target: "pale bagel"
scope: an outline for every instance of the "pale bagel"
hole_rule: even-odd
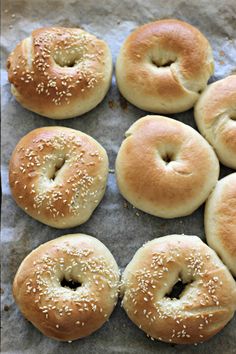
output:
[[[196,123],[200,132],[209,142],[214,148],[221,163],[236,170],[236,75],[232,75],[211,84],[203,91],[195,106],[194,113]]]
[[[205,230],[207,241],[210,247],[215,250],[232,273],[236,278],[236,172],[221,179],[216,185],[213,191],[210,195],[206,203],[205,210]]]

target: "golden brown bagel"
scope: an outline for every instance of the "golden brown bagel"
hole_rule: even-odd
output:
[[[152,240],[138,250],[124,271],[122,279],[123,306],[130,319],[141,329],[150,336],[161,341],[183,344],[188,344],[206,341],[221,330],[233,316],[236,308],[236,286],[233,278],[227,269],[214,252],[196,236],[172,235]],[[185,284],[185,288],[176,298],[171,295],[173,286],[181,280]]]
[[[32,111],[49,118],[60,119],[70,118],[81,115],[92,109],[100,103],[106,94],[110,86],[112,71],[112,60],[110,51],[108,45],[103,41],[88,33],[81,29],[75,28],[50,27],[48,28],[41,28],[33,31],[31,36],[23,40],[10,55],[7,62],[8,74],[11,85],[12,93],[21,104],[26,108]]]
[[[196,123],[200,132],[209,142],[214,148],[218,156],[221,163],[229,167],[236,169],[236,75],[232,75],[211,84],[204,90],[195,106],[194,113]]]
[[[133,205],[139,209],[153,215],[165,218],[173,218],[190,214],[198,208],[206,199],[218,180],[219,172],[219,162],[212,148],[202,136],[195,130],[189,126],[175,120],[161,116],[147,116],[138,120],[130,127],[126,133],[126,137],[121,146],[118,153],[116,163],[116,175],[117,181],[121,194]]]
[[[140,27],[128,36],[121,49],[116,64],[116,76],[119,89],[123,96],[130,102],[136,106],[144,110],[157,113],[175,113],[184,111],[192,107],[198,98],[200,91],[204,89],[209,78],[214,73],[214,64],[211,47],[209,43],[202,33],[197,29],[189,24],[175,19],[165,19],[146,24]]]
[[[236,173],[232,173],[219,181],[210,195],[206,203],[205,210],[205,230],[207,241],[210,247],[215,250],[232,273],[236,278]]]
[[[32,131],[22,138],[17,145],[11,157],[9,168],[9,180],[12,194],[17,204],[29,215],[45,224],[58,228],[65,228],[77,226],[87,221],[101,200],[105,191],[108,172],[108,158],[105,150],[98,142],[91,137],[79,131],[63,127],[43,127]]]
[[[23,315],[44,334],[55,339],[65,341],[72,341],[89,335],[101,327],[109,318],[117,301],[119,280],[119,272],[117,264],[112,255],[105,245],[93,237],[81,234],[75,234],[61,237],[43,244],[30,253],[22,262],[16,274],[13,285],[13,295]]]

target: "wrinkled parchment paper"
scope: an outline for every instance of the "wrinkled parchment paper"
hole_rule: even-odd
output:
[[[12,96],[5,69],[5,62],[8,55],[15,47],[18,42],[29,35],[33,29],[43,26],[57,25],[72,27],[81,27],[107,41],[112,51],[114,64],[121,44],[128,34],[137,26],[156,19],[171,17],[182,19],[196,26],[208,37],[214,50],[215,64],[215,74],[210,81],[214,81],[224,77],[236,70],[236,0],[216,1],[126,0],[122,1],[112,0],[40,0],[4,0],[2,4],[2,133],[2,189],[3,193],[2,212],[2,353],[42,353],[46,354],[75,353],[91,354],[104,353],[162,353],[213,353],[229,354],[236,353],[236,318],[229,323],[223,331],[208,342],[197,346],[168,345],[157,341],[153,342],[129,320],[119,303],[109,321],[98,331],[89,337],[69,344],[55,341],[44,336],[24,319],[14,303],[11,292],[11,285],[16,271],[21,262],[28,253],[40,244],[64,234],[83,232],[94,236],[101,240],[112,252],[121,269],[125,267],[139,247],[145,242],[154,238],[175,233],[195,234],[204,239],[203,216],[203,206],[190,216],[178,219],[166,220],[151,216],[135,209],[130,205],[125,203],[116,186],[114,173],[110,173],[105,197],[88,222],[76,228],[65,230],[59,230],[48,227],[27,216],[15,203],[11,197],[7,177],[9,159],[12,151],[20,138],[33,129],[44,126],[61,125],[80,130],[94,137],[105,147],[109,155],[110,169],[114,169],[115,158],[125,132],[134,121],[146,114],[125,101],[119,94],[113,74],[112,86],[103,102],[96,108],[82,117],[68,120],[56,121],[41,117],[21,107]],[[195,127],[192,110],[171,117]],[[221,177],[231,173],[230,169],[221,167]]]

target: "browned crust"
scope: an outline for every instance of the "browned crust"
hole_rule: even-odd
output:
[[[151,214],[163,217],[175,217],[189,214],[195,210],[207,197],[217,181],[219,172],[219,163],[212,149],[202,137],[192,128],[184,124],[168,118],[160,116],[146,116],[133,124],[129,129],[127,133],[127,137],[123,142],[119,150],[116,162],[116,174],[119,187],[122,194],[128,201],[138,208]],[[163,159],[169,156],[172,161],[166,164]]]
[[[187,23],[176,19],[165,19],[143,25],[134,31],[127,39],[125,49],[125,55],[127,59],[137,63],[141,63],[146,54],[148,48],[158,43],[159,48],[169,52],[174,52],[179,61],[181,73],[186,80],[199,78],[201,76],[206,64],[208,57],[209,42],[198,29]]]
[[[199,30],[187,23],[174,19],[165,19],[146,24],[140,27],[130,34],[123,45],[118,58],[117,65],[117,79],[119,88],[124,96],[134,104],[141,108],[154,112],[165,113],[170,112],[177,112],[191,107],[198,97],[198,91],[204,88],[210,76],[213,72],[213,61],[210,44]],[[159,68],[162,62],[168,61],[168,57],[173,64],[166,68]],[[157,107],[158,103],[154,101],[160,101],[159,111]],[[160,63],[155,67],[155,62]],[[140,97],[143,97],[143,101],[139,100]],[[152,98],[154,102],[150,103]]]
[[[234,280],[226,268],[213,251],[196,236],[172,235],[150,241],[139,249],[127,267],[122,277],[123,285],[123,307],[132,321],[151,337],[169,343],[189,344],[201,342],[207,340],[221,330],[233,316],[236,306],[236,288]],[[187,282],[193,282],[179,299],[168,300],[165,296],[180,277]]]
[[[81,132],[72,129],[61,127],[43,127],[32,131],[22,138],[17,145],[12,155],[9,166],[9,181],[13,197],[19,206],[27,213],[34,218],[48,225],[60,228],[72,227],[81,224],[87,220],[104,195],[108,171],[108,160],[106,152],[99,143],[91,137]],[[64,165],[60,171],[60,175],[56,176],[54,180],[51,179],[56,169],[57,164],[64,161]]]
[[[65,341],[78,339],[87,336],[100,328],[109,317],[112,312],[117,300],[118,294],[119,271],[116,263],[113,257],[107,248],[98,240],[90,236],[79,234],[74,234],[61,237],[43,244],[28,255],[23,261],[15,277],[13,285],[13,294],[17,304],[25,317],[30,321],[44,334],[55,339]],[[60,282],[63,278],[65,273],[75,281],[81,279],[82,286],[76,291],[68,290],[60,286]],[[72,270],[66,270],[69,266]]]
[[[15,49],[10,55],[7,62],[8,76],[10,81],[13,86],[13,94],[15,94],[18,101],[25,107],[33,111],[50,118],[66,118],[84,113],[87,103],[94,106],[99,103],[101,99],[100,96],[105,94],[109,86],[111,75],[112,67],[109,48],[105,42],[86,32],[80,29],[74,28],[50,27],[48,28],[41,28],[33,31],[31,36],[17,45]],[[57,56],[61,58],[71,56],[79,60],[79,64],[73,67],[60,66],[54,61]]]

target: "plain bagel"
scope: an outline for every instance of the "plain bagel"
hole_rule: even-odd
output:
[[[69,128],[53,126],[35,129],[29,133],[20,140],[12,154],[9,166],[9,181],[12,194],[16,202],[27,214],[45,224],[58,228],[65,228],[77,226],[87,221],[101,200],[105,191],[108,172],[108,158],[105,149],[94,139],[90,136],[78,131]]]
[[[33,31],[31,36],[19,43],[15,49],[10,55],[7,62],[8,75],[13,95],[26,108],[32,111],[49,118],[60,119],[64,119],[82,115],[95,107],[102,101],[108,90],[110,85],[112,72],[112,59],[109,47],[105,42],[79,28],[48,27],[50,28],[41,28]]]
[[[232,173],[218,181],[213,191],[206,202],[204,220],[205,218],[205,230],[207,242],[211,248],[215,250],[232,273],[236,278],[236,173]]]
[[[220,161],[223,164],[236,170],[236,75],[232,75],[211,84],[204,90],[196,104],[194,110],[195,121],[201,134],[205,137],[214,148]]]
[[[122,292],[123,298],[122,303],[125,310],[130,319],[151,338],[170,343],[188,344],[204,342],[217,333],[231,320],[236,309],[236,287],[234,279],[214,251],[205,244],[197,236],[172,235],[155,239],[143,245],[136,253],[131,261],[127,266],[122,277]],[[185,287],[179,290],[176,295],[172,294],[176,290],[172,290],[180,281]]]
[[[72,341],[89,335],[101,327],[109,318],[117,302],[119,282],[119,272],[117,264],[112,255],[102,242],[91,236],[80,234],[74,234],[61,237],[45,243],[34,250],[23,260],[15,276],[13,287],[13,295],[23,315],[44,334],[54,339],[65,341]]]
[[[208,41],[199,30],[187,23],[174,19],[165,19],[146,24],[140,27],[128,36],[121,49],[116,64],[116,76],[119,89],[122,95],[130,102],[136,106],[144,110],[156,113],[175,113],[184,111],[192,107],[198,98],[200,93],[206,86],[209,77],[213,74],[214,68],[214,64],[211,47]]]
[[[175,120],[161,116],[147,116],[138,120],[130,127],[126,133],[126,139],[123,141],[118,153],[116,161],[116,176],[118,185],[121,193],[133,206],[150,214],[165,218],[171,218],[189,215],[194,211],[205,201],[218,180],[219,172],[219,162],[212,148],[204,138],[195,130],[189,126]]]

